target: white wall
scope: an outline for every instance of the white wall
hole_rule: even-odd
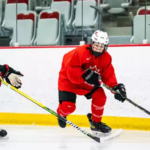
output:
[[[17,70],[19,70],[25,75],[22,79],[23,85],[21,90],[33,98],[42,103],[51,109],[56,110],[58,103],[58,96],[57,85],[58,73],[60,68],[63,54],[74,48],[35,48],[33,49],[0,49],[0,64],[8,64]],[[132,99],[134,101],[145,108],[150,110],[150,47],[111,47],[107,50],[112,56],[115,69],[118,80],[118,82],[126,84],[128,98]],[[17,93],[2,85],[0,92],[0,112],[6,112],[29,113],[47,113],[47,112],[34,104]],[[126,102],[123,103],[119,102],[113,98],[113,94],[106,90],[105,89],[108,98],[106,103],[104,115],[111,116],[143,117],[145,118],[149,117],[149,116],[137,108]],[[91,101],[84,98],[84,96],[80,96],[77,100],[77,108],[74,114],[85,114],[91,111],[90,106]]]

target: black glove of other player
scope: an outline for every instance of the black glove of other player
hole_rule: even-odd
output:
[[[7,65],[2,65],[4,66],[0,66],[0,70],[2,75],[2,79],[3,77],[6,81],[8,83],[17,88],[21,88],[21,84],[22,85],[20,78],[19,80],[19,77],[22,76],[24,75],[22,74],[18,71],[15,70]]]
[[[124,102],[126,99],[127,98],[125,86],[123,84],[119,84],[115,86],[114,85],[113,90],[116,91],[115,96],[114,94],[115,99],[120,100],[118,101]]]
[[[101,76],[97,73],[92,70],[90,70],[90,69],[86,71],[82,76],[82,77],[88,84],[92,84],[96,86],[99,86],[100,85],[99,81],[101,78]]]

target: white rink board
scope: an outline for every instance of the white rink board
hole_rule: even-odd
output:
[[[35,48],[31,49],[27,48],[23,49],[0,49],[0,64],[8,64],[17,70],[19,70],[25,75],[22,79],[23,85],[21,90],[33,98],[42,103],[51,109],[56,111],[58,104],[58,96],[57,83],[59,70],[61,66],[62,56],[67,52],[74,48]],[[128,97],[140,105],[149,110],[150,110],[150,47],[147,46],[143,47],[109,47],[108,52],[111,54],[117,78],[119,83],[124,83],[126,87]],[[0,112],[30,113],[38,113],[47,114],[47,112],[15,92],[2,85],[0,92]],[[148,118],[149,116],[137,108],[133,106],[127,102],[122,103],[118,101],[113,98],[113,94],[106,90],[107,98],[108,98],[105,107],[104,116],[118,116],[135,117],[139,117]],[[84,98],[84,96],[79,96],[77,100],[77,108],[74,114],[82,114],[84,115],[91,111],[91,101]]]

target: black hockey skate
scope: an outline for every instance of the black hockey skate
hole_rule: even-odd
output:
[[[103,134],[107,134],[111,133],[111,128],[104,123],[100,122],[95,122],[93,121],[90,113],[88,113],[87,116],[90,123],[90,127],[94,135],[95,135],[99,136]]]
[[[58,123],[61,128],[65,128],[66,126],[66,122],[63,121],[58,118]],[[64,118],[66,118],[65,116]]]
[[[5,137],[7,135],[7,131],[3,129],[0,129],[0,137]]]

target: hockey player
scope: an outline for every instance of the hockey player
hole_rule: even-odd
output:
[[[89,113],[87,116],[90,123],[90,127],[93,132],[104,133],[111,133],[111,128],[106,124],[101,122],[102,117],[106,100],[106,96],[102,87],[101,86],[101,81],[107,85],[112,88],[116,91],[117,89],[118,93],[114,95],[115,99],[120,100],[118,101],[124,102],[126,98],[126,90],[124,84],[118,84],[112,64],[112,59],[109,53],[106,51],[108,47],[109,41],[108,34],[105,32],[97,30],[98,31],[94,32],[91,38],[91,44],[87,44],[82,46],[80,46],[64,55],[60,72],[59,73],[58,85],[59,95],[59,105],[57,109],[57,113],[62,116],[65,117],[74,112],[76,108],[76,95],[85,95],[87,98],[87,94],[95,87],[99,87],[91,96],[92,99],[91,104],[91,109],[92,113]],[[58,123],[60,127],[65,128],[67,124],[58,119]]]
[[[18,71],[15,70],[7,65],[0,65],[0,77],[6,80],[6,82],[17,88],[21,88],[22,83],[20,79],[19,80],[19,76],[23,76],[23,74],[22,74]],[[5,137],[7,135],[7,131],[3,129],[0,129],[0,137]],[[1,84],[1,79],[0,81],[0,86]]]

